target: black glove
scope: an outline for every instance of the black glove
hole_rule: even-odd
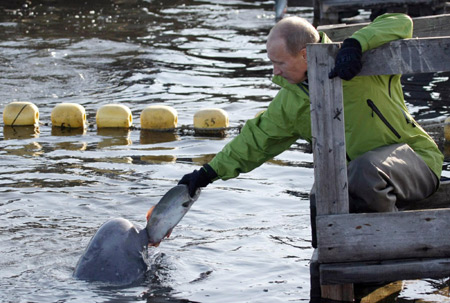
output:
[[[201,187],[205,187],[213,181],[217,177],[217,173],[206,163],[203,167],[198,170],[195,170],[191,173],[184,175],[178,183],[179,184],[184,184],[188,186],[190,196],[193,197],[197,189]]]
[[[337,76],[344,80],[350,80],[354,77],[361,71],[362,67],[361,56],[362,58],[362,49],[360,44],[355,38],[349,38],[344,40],[342,45],[336,56],[335,66],[329,74],[329,78],[331,79]]]

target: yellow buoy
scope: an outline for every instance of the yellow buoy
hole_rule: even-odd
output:
[[[53,109],[51,113],[52,127],[75,128],[84,128],[86,123],[86,115],[84,107],[81,105],[73,103],[61,103],[56,105]]]
[[[98,109],[96,116],[96,122],[98,128],[129,128],[132,124],[133,121],[131,111],[127,106],[119,104],[107,104],[109,105],[104,105]]]
[[[205,133],[210,134],[217,133],[223,135],[224,129],[229,126],[229,120],[227,112],[221,109],[215,108],[208,108],[199,111],[195,113],[194,118],[194,126],[195,132],[200,133]]]
[[[5,125],[18,126],[22,126],[37,125],[39,122],[39,111],[37,107],[33,103],[29,102],[23,102],[17,101],[19,102],[12,102],[7,105],[4,109],[3,114],[3,120]]]
[[[177,111],[173,108],[169,106],[161,105],[153,105],[145,108],[142,112],[140,117],[141,123],[141,129],[165,130],[176,129],[178,120]]]
[[[444,124],[444,130],[445,140],[450,142],[450,117],[449,117],[445,119]]]

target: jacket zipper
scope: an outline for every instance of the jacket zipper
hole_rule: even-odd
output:
[[[367,103],[368,105],[372,110],[372,117],[373,115],[373,111],[391,131],[399,140],[401,137],[401,136],[389,122],[380,111],[371,99],[367,99]]]
[[[391,75],[389,79],[388,85],[388,89],[389,97],[393,97],[391,95],[391,84],[392,80],[395,75]]]

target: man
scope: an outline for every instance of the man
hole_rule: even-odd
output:
[[[330,73],[329,78],[339,76],[343,80],[346,145],[348,168],[350,212],[386,212],[397,211],[398,207],[406,203],[426,198],[437,190],[443,162],[443,156],[434,141],[411,117],[405,104],[399,75],[357,76],[362,67],[361,58],[363,52],[397,39],[412,38],[412,19],[403,14],[386,14],[379,17],[344,41],[336,59],[335,67]],[[282,20],[274,26],[268,37],[267,46],[268,56],[273,65],[274,76],[273,82],[281,86],[281,89],[264,113],[258,117],[247,121],[240,134],[224,147],[211,161],[200,169],[184,176],[179,183],[188,185],[192,196],[196,188],[205,186],[217,179],[226,180],[248,172],[287,149],[300,137],[311,142],[310,104],[308,92],[306,43],[323,43],[332,42],[324,33],[320,33],[304,19],[297,17],[290,17]]]

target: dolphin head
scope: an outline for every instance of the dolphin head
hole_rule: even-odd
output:
[[[147,249],[148,240],[146,231],[138,229],[128,220],[121,218],[118,218],[107,221],[102,225],[91,239],[85,251],[79,260],[74,272],[73,276],[79,279],[89,281],[97,281],[119,286],[131,284],[143,278],[148,267],[144,259],[144,256]]]

